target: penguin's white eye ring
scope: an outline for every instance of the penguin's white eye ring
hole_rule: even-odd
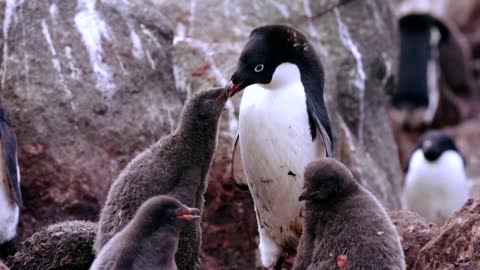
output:
[[[259,65],[255,66],[254,71],[256,72],[260,72],[264,69],[264,65],[262,64],[257,64]]]

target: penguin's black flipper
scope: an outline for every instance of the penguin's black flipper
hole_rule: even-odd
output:
[[[15,201],[20,208],[24,207],[20,188],[20,175],[17,157],[17,145],[16,138],[15,134],[4,107],[0,103],[0,138],[2,150],[2,156],[6,171],[6,175]]]
[[[239,142],[239,135],[237,135],[234,146],[232,157],[231,177],[233,178],[234,182],[237,187],[238,188],[243,191],[248,191],[248,184],[246,176],[243,169],[243,165],[242,161],[241,152],[239,147],[237,147]]]
[[[320,110],[321,106],[316,104],[307,98],[307,108],[312,138],[313,141],[316,137],[317,133],[319,133],[324,145],[326,153],[326,157],[334,158],[334,151],[333,142],[330,123],[328,117],[326,110]]]
[[[285,259],[282,255],[280,258],[279,256],[279,258],[274,266],[274,270],[280,270],[284,269],[282,267],[284,263]]]

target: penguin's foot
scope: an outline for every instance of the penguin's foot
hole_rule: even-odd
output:
[[[260,241],[259,248],[261,256],[262,265],[267,268],[272,268],[277,265],[275,264],[278,262],[280,253],[280,249],[276,243],[269,237],[265,235],[264,235],[261,230],[259,233],[260,237]]]

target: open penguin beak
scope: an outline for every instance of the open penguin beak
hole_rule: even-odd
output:
[[[228,96],[231,97],[237,93],[241,90],[242,90],[241,86],[243,85],[244,81],[242,81],[235,83],[232,81],[230,81],[225,88],[225,92],[226,91]]]
[[[187,220],[192,220],[200,218],[200,210],[196,208],[183,207],[179,209],[177,213],[177,218]]]

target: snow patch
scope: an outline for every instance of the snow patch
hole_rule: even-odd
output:
[[[147,28],[146,27],[145,25],[141,24],[140,26],[143,34],[153,43],[159,48],[162,48],[162,46],[155,37],[153,33]]]
[[[342,20],[339,10],[335,7],[334,12],[338,27],[340,39],[343,45],[350,51],[356,62],[357,70],[353,83],[361,92],[360,103],[360,108],[359,125],[358,134],[359,142],[363,144],[364,111],[365,109],[364,99],[365,97],[366,77],[365,71],[363,65],[362,56],[358,48],[353,41],[351,37],[347,27]]]
[[[313,24],[312,17],[312,12],[310,6],[310,0],[303,0],[303,5],[305,14],[308,19],[308,27],[310,35],[314,38],[318,38],[319,36],[319,35],[315,28]]]
[[[230,18],[230,0],[224,0],[223,3],[224,16],[228,18],[229,16]]]
[[[41,22],[42,27],[42,31],[45,38],[47,42],[50,52],[52,55],[52,62],[54,67],[57,71],[57,72],[61,73],[61,68],[59,60],[55,49],[53,45],[53,41],[52,41],[50,33],[47,25],[45,20],[44,18]]]
[[[369,8],[372,12],[373,17],[374,21],[376,27],[379,32],[384,32],[384,26],[383,28],[384,22],[379,13],[377,5],[373,0],[368,0],[367,4]]]
[[[149,53],[148,49],[146,49],[146,53],[147,59],[150,64],[152,69],[155,69],[156,68],[156,64],[153,59],[150,52]]]
[[[196,11],[196,0],[191,0],[190,3],[190,12],[189,23],[189,27],[188,36],[192,37],[193,35],[194,30],[194,26]]]
[[[281,3],[276,0],[269,0],[269,1],[281,14],[284,18],[288,19],[290,16],[289,10],[287,5],[283,3]]]
[[[56,4],[54,3],[52,3],[49,8],[49,11],[51,18],[55,20],[58,16],[58,8]]]
[[[16,0],[6,0],[5,7],[5,12],[3,24],[3,53],[2,74],[2,78],[1,82],[2,90],[4,87],[7,70],[8,54],[8,33],[9,27],[13,17],[15,16]]]
[[[341,127],[343,130],[344,131],[347,142],[350,152],[354,153],[356,149],[354,141],[349,129],[346,124],[342,121],[340,123]]]
[[[53,66],[59,75],[60,81],[67,97],[69,98],[73,97],[71,92],[66,84],[62,71],[60,61],[57,55],[56,49],[55,48],[47,25],[45,20],[44,18],[41,22],[43,34],[47,42],[50,52],[52,56],[52,62]]]
[[[75,67],[73,59],[72,50],[73,49],[69,46],[67,46],[64,48],[64,52],[66,59],[67,57],[69,67],[71,72],[71,78],[76,79],[80,79],[81,75],[81,71],[80,69]]]
[[[135,31],[134,27],[131,22],[127,22],[127,25],[129,29],[130,33],[130,37],[132,44],[132,53],[135,58],[140,59],[144,57],[144,52],[141,40],[137,33]]]
[[[252,0],[252,4],[256,13],[258,14],[260,12],[260,8],[259,8],[257,0]]]
[[[173,45],[175,45],[184,40],[185,40],[186,34],[186,28],[184,24],[182,23],[178,23],[176,26],[175,37],[174,35],[173,41]]]
[[[81,35],[89,56],[89,61],[92,66],[96,80],[96,88],[100,90],[107,98],[111,98],[115,93],[117,89],[113,81],[112,74],[110,67],[103,62],[102,38],[111,41],[113,38],[111,31],[109,27],[97,12],[95,9],[96,0],[78,0],[77,7],[79,11],[75,16],[74,20],[77,29]]]

